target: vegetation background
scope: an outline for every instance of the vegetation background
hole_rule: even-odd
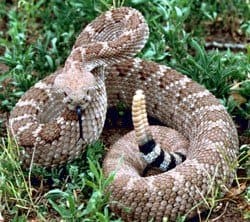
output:
[[[250,4],[249,0],[152,0],[95,0],[0,0],[0,134],[1,138],[0,147],[0,221],[120,221],[108,209],[108,195],[103,192],[114,176],[105,179],[100,165],[105,151],[104,146],[100,141],[95,144],[80,158],[64,167],[51,170],[36,167],[29,170],[23,170],[17,157],[19,149],[7,134],[5,125],[10,111],[21,96],[36,82],[52,72],[65,61],[77,36],[82,28],[102,12],[114,7],[118,7],[122,5],[136,8],[142,12],[150,27],[150,38],[145,48],[138,56],[148,60],[152,60],[170,66],[187,75],[207,88],[216,96],[227,109],[234,120],[238,130],[241,143],[238,165],[238,172],[235,176],[235,187],[228,191],[226,203],[233,202],[236,210],[237,221],[250,219],[250,189],[249,185],[250,173],[250,69]],[[214,208],[220,203],[225,205],[225,199],[221,200],[216,192],[213,198],[207,201],[210,211],[204,221],[213,216]],[[214,40],[221,43],[219,49],[215,48]],[[178,221],[184,221],[185,217],[180,217]]]

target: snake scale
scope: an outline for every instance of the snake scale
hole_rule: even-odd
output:
[[[24,149],[20,157],[24,166],[28,166],[32,162],[42,166],[51,167],[64,164],[78,156],[84,151],[86,146],[99,138],[103,127],[107,108],[114,106],[121,101],[130,107],[132,98],[136,89],[142,89],[146,93],[148,114],[181,133],[189,141],[185,161],[171,170],[157,175],[142,177],[141,172],[145,165],[141,160],[137,146],[135,145],[134,132],[128,134],[115,143],[106,156],[104,161],[103,168],[106,175],[113,171],[117,171],[114,181],[109,188],[111,195],[111,209],[127,221],[147,221],[153,218],[155,222],[160,221],[165,217],[175,221],[178,215],[183,215],[189,213],[189,217],[195,213],[191,209],[202,201],[218,184],[222,189],[222,195],[232,182],[234,171],[232,164],[237,160],[238,146],[238,138],[234,123],[224,108],[216,98],[204,88],[187,77],[168,67],[133,57],[146,43],[149,31],[143,16],[137,10],[127,7],[122,7],[105,12],[88,25],[80,34],[75,43],[72,50],[63,67],[37,83],[23,95],[10,114],[9,125],[10,132]],[[162,141],[170,136],[164,136],[164,130],[156,130],[151,133],[161,135]]]

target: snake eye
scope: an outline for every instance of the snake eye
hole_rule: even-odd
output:
[[[82,90],[82,91],[84,95],[88,95],[90,90],[91,89],[83,87]]]

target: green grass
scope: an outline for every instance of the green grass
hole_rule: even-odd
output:
[[[108,208],[108,194],[104,192],[107,187],[113,180],[114,174],[105,178],[99,162],[103,156],[104,146],[99,142],[88,147],[86,154],[73,162],[63,167],[50,170],[39,167],[34,167],[28,171],[21,168],[21,164],[17,157],[19,152],[21,152],[14,142],[8,137],[7,142],[2,142],[0,158],[0,203],[1,207],[0,211],[5,216],[13,219],[13,221],[19,221],[26,218],[35,217],[42,221],[46,221],[60,218],[66,221],[119,221],[112,219],[113,215]],[[52,207],[54,209],[54,213],[50,215]]]
[[[205,51],[204,44],[206,35],[212,35],[211,28],[219,26],[219,30],[238,35],[245,39],[250,37],[250,7],[246,0],[215,1],[179,0],[166,1],[156,0],[127,0],[123,1],[99,0],[67,0],[63,1],[55,0],[21,0],[12,2],[3,0],[0,3],[0,28],[0,53],[0,62],[6,65],[9,69],[0,75],[0,113],[10,112],[19,98],[36,82],[52,72],[65,61],[77,36],[85,25],[102,12],[112,7],[118,7],[124,5],[135,7],[143,13],[150,27],[150,38],[144,49],[138,56],[170,66],[187,75],[207,88],[219,99],[238,124],[242,124],[241,134],[249,136],[250,106],[250,46],[246,46],[245,52],[217,51]],[[0,150],[0,214],[7,216],[13,221],[25,221],[29,218],[36,217],[43,221],[54,220],[61,218],[65,221],[109,221],[116,220],[108,208],[108,195],[104,194],[104,190],[112,180],[113,174],[108,178],[104,178],[101,165],[104,149],[100,143],[91,147],[83,157],[61,168],[50,170],[39,168],[32,169],[32,171],[22,170],[19,161],[16,157],[19,151],[14,142],[3,134]],[[245,145],[241,149],[239,167],[247,172],[245,178],[235,178],[241,180],[250,177],[249,166],[249,146]],[[250,191],[248,187],[242,195],[249,203]],[[217,199],[212,199],[210,203],[211,209]],[[0,118],[0,128],[4,129],[3,122]],[[244,217],[249,218],[249,213],[245,212]]]

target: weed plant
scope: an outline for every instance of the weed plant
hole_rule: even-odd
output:
[[[77,36],[85,25],[102,12],[114,7],[125,6],[131,6],[141,11],[145,17],[150,27],[150,35],[149,40],[142,52],[137,56],[170,66],[187,75],[207,88],[220,100],[234,119],[240,118],[248,127],[244,127],[245,135],[250,135],[249,125],[250,113],[250,47],[246,46],[246,52],[234,53],[230,51],[206,51],[204,47],[204,38],[208,33],[208,28],[220,22],[222,30],[239,33],[246,38],[250,36],[250,7],[247,0],[231,1],[163,0],[67,0],[63,1],[53,0],[23,0],[13,1],[1,0],[0,5],[0,62],[9,68],[0,75],[0,114],[11,110],[19,98],[33,85],[39,80],[51,73],[64,63]],[[59,217],[64,221],[116,221],[108,208],[108,195],[104,191],[113,178],[113,174],[105,179],[101,167],[101,161],[103,156],[104,148],[100,143],[95,144],[79,159],[63,167],[50,170],[35,167],[29,170],[23,170],[20,163],[16,157],[20,150],[10,138],[2,138],[0,150],[0,214],[11,221],[25,221],[29,218],[38,218],[42,221],[56,221]],[[245,145],[241,148],[240,161],[240,167],[246,170],[249,179],[249,146]],[[248,187],[243,195],[249,203],[250,190]],[[249,220],[249,212],[243,215]],[[0,118],[0,126],[1,128],[4,121]],[[212,199],[214,204],[217,199]],[[184,221],[183,217],[178,221]]]

